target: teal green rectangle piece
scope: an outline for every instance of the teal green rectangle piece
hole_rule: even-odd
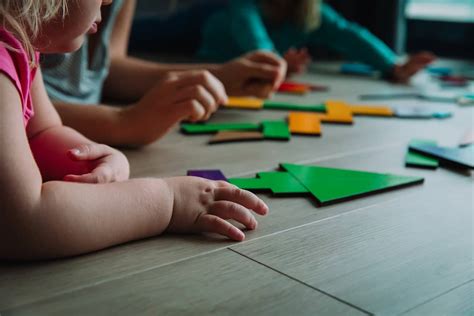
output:
[[[354,198],[366,195],[410,185],[422,183],[425,179],[418,177],[410,177],[387,174],[382,174],[359,171],[337,169],[314,166],[306,166],[290,164],[281,164],[282,168],[287,171],[309,190],[314,197],[323,205]]]
[[[267,139],[286,140],[290,140],[291,134],[289,128],[288,123],[284,121],[263,121],[262,124],[264,137]]]
[[[411,167],[415,167],[431,169],[437,169],[439,166],[439,162],[436,158],[429,157],[420,153],[413,152],[409,150],[406,155],[405,160],[405,165]],[[409,146],[413,146],[425,144],[426,145],[437,145],[437,141],[425,140],[412,140]]]
[[[280,110],[293,111],[299,111],[316,112],[325,113],[326,111],[326,107],[324,104],[314,105],[301,105],[285,102],[284,102],[268,100],[264,102],[264,109]]]
[[[182,131],[189,134],[200,134],[215,133],[221,131],[234,131],[238,130],[245,131],[256,131],[261,130],[261,125],[252,123],[219,123],[221,124],[215,123],[217,124],[182,124],[181,127]]]

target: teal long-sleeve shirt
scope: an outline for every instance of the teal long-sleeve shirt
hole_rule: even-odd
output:
[[[283,55],[291,47],[301,47],[309,45],[322,45],[339,53],[350,59],[368,64],[383,72],[391,71],[396,62],[397,56],[388,46],[366,29],[354,23],[348,21],[326,4],[322,4],[321,11],[321,26],[314,31],[307,33],[297,26],[288,23],[277,26],[270,26],[262,17],[261,10],[257,0],[231,0],[227,8],[214,14],[206,23],[203,29],[203,39],[198,55],[203,58],[217,60],[227,60],[255,50],[264,50],[275,51]]]

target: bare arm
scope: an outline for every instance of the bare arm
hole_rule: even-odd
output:
[[[228,62],[223,64],[165,64],[142,60],[128,56],[128,47],[130,33],[136,1],[130,0],[125,3],[118,16],[111,37],[110,45],[111,63],[109,75],[104,86],[104,96],[120,100],[138,100],[155,85],[157,81],[161,79],[171,71],[199,70],[206,69],[222,81],[229,95],[251,95],[264,98],[268,97],[279,85],[284,80],[286,73],[286,63],[276,55],[266,52],[256,52]]]
[[[28,137],[22,123],[21,103],[15,88],[5,76],[0,75],[0,94],[2,98],[0,109],[0,144],[2,149],[0,153],[0,204],[0,257],[14,259],[36,259],[75,255],[100,249],[127,241],[159,234],[168,226],[172,214],[173,196],[165,182],[158,180],[143,179],[111,184],[97,185],[71,183],[54,181],[44,183],[28,142]],[[41,76],[38,76],[34,83],[33,92],[36,114],[28,128],[28,135],[32,135],[33,139],[52,128],[58,130],[51,137],[58,136],[62,128],[56,116],[48,99],[42,99],[46,92],[37,90],[42,88]],[[48,118],[43,116],[49,112]]]

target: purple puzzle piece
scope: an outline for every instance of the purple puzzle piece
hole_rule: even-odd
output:
[[[224,174],[219,170],[190,170],[187,172],[187,176],[191,176],[203,178],[210,180],[221,181],[228,181]]]

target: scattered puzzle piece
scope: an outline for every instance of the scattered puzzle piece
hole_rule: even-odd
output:
[[[416,184],[423,183],[424,179],[417,177],[410,177],[386,174],[382,174],[348,170],[336,169],[313,166],[305,166],[290,164],[281,164],[282,168],[286,170],[305,186],[318,201],[323,205],[363,196],[374,193]]]
[[[430,145],[416,144],[418,145],[410,145],[410,150],[421,153],[428,156],[433,157],[437,159],[442,162],[446,163],[459,168],[465,168],[474,169],[474,146],[470,146],[461,148],[451,148],[441,147]]]
[[[221,181],[228,181],[224,174],[223,174],[221,170],[190,170],[187,172],[187,176],[191,176],[198,177],[210,180]]]
[[[255,98],[235,97],[229,97],[228,100],[227,104],[224,105],[224,107],[231,108],[250,109],[257,110],[262,109],[264,104],[264,100]]]
[[[286,141],[290,140],[291,135],[290,132],[288,125],[285,121],[264,121],[262,122],[263,130],[263,134],[266,139],[282,140],[286,140]]]
[[[263,140],[264,136],[261,132],[253,131],[219,131],[209,142],[209,144],[216,144],[233,142],[246,141],[252,141]]]
[[[359,96],[360,99],[365,100],[383,100],[402,99],[408,99],[419,98],[421,94],[417,93],[389,93],[387,94],[367,94]]]
[[[377,116],[387,117],[391,117],[394,115],[394,111],[389,107],[385,106],[375,106],[355,105],[351,105],[350,108],[352,112],[353,115]]]
[[[341,66],[341,73],[348,74],[350,74],[362,76],[372,76],[376,73],[375,72],[374,68],[368,65],[360,63],[346,63]]]
[[[463,147],[469,146],[474,144],[474,130],[472,129],[468,131],[464,134],[464,135],[460,143],[460,146]]]
[[[439,167],[439,163],[437,159],[423,155],[423,154],[418,153],[408,150],[405,159],[405,165],[408,167],[414,167],[428,169],[436,169]],[[415,145],[424,144],[433,145],[437,145],[436,141],[422,140],[413,140],[410,142],[410,146]]]
[[[314,113],[300,112],[290,112],[288,120],[289,122],[289,127],[292,134],[314,135],[321,136],[321,121],[319,115]]]
[[[291,81],[286,81],[282,84],[288,87],[295,86],[304,86],[308,88],[309,90],[314,91],[322,92],[330,90],[329,89],[329,87],[320,85],[306,83],[302,83]]]
[[[263,172],[257,174],[257,178],[237,178],[229,179],[229,182],[233,184],[242,189],[258,191],[259,190],[270,190],[274,194],[295,194],[308,193],[308,190],[297,180],[293,176],[286,172]]]
[[[183,132],[190,134],[202,134],[215,133],[221,131],[233,131],[237,130],[244,131],[257,131],[261,129],[260,124],[248,123],[227,123],[219,124],[217,123],[213,124],[207,123],[205,124],[182,124],[181,128]]]
[[[353,117],[352,112],[349,106],[345,102],[341,101],[330,100],[326,102],[326,114],[319,115],[321,121],[326,123],[349,124],[353,124]]]
[[[316,105],[301,105],[285,102],[267,100],[264,104],[264,109],[278,110],[293,111],[319,112],[323,112],[322,113],[326,112],[326,107],[324,104]]]
[[[306,94],[311,91],[310,90],[308,86],[302,85],[290,84],[284,83],[279,87],[278,92],[284,93],[297,94],[302,95]]]

